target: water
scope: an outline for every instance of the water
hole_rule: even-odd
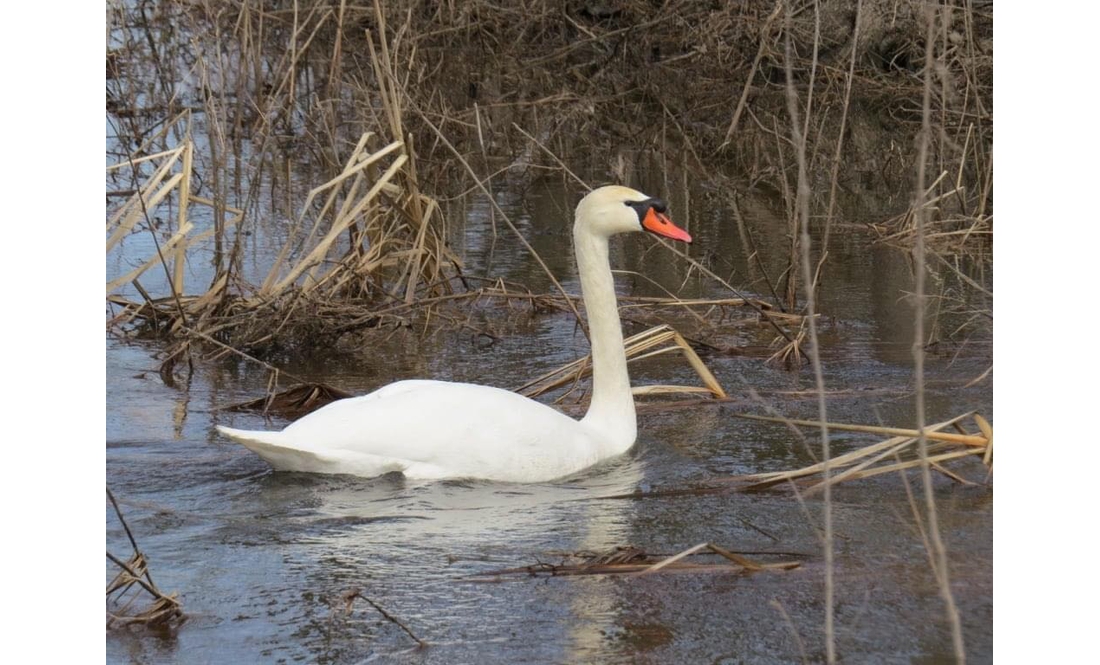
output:
[[[790,372],[763,362],[771,332],[759,324],[702,331],[757,350],[744,355],[713,354],[705,360],[738,404],[640,414],[638,443],[631,452],[570,479],[534,485],[464,482],[420,483],[393,476],[371,479],[273,473],[258,457],[215,435],[215,423],[247,428],[282,427],[286,421],[218,410],[265,393],[268,376],[262,368],[233,360],[201,365],[172,389],[159,380],[155,347],[107,338],[107,478],[162,590],[178,590],[188,621],[170,635],[123,629],[107,635],[108,662],[777,663],[824,660],[824,571],[817,533],[822,505],[816,496],[803,504],[784,491],[609,501],[600,497],[708,480],[722,475],[780,470],[807,464],[793,436],[782,426],[731,418],[723,409],[760,412],[748,389],[786,416],[816,418],[811,371]],[[892,474],[835,489],[837,652],[848,662],[939,662],[952,659],[951,640],[941,599],[903,483]],[[901,296],[913,286],[904,253],[871,243],[866,233],[848,230],[835,233],[821,298],[823,354],[831,421],[912,425],[912,309]],[[494,345],[463,331],[429,335],[401,334],[338,354],[286,362],[285,369],[359,394],[413,376],[512,387],[588,352],[570,316],[515,309],[504,316],[487,309],[475,321],[504,333]],[[970,663],[992,660],[992,488],[936,478],[936,499]],[[534,578],[522,575],[486,580],[487,571],[561,560],[563,553],[630,545],[667,555],[708,540],[739,552],[782,552],[803,562],[799,570],[739,575],[726,573]],[[524,192],[503,188],[497,199],[570,292],[579,289],[570,253],[569,212],[578,195],[561,184],[543,184]],[[992,418],[991,383],[965,387],[992,363],[991,347],[979,334],[963,345],[938,344],[927,359],[929,423],[974,409]],[[652,182],[645,189],[672,199],[673,219],[697,236],[691,254],[756,295],[764,293],[726,209],[692,195],[688,220],[675,215],[689,206],[683,192],[663,192]],[[549,283],[505,228],[494,242],[484,200],[458,216],[461,251],[472,274],[489,273],[545,290]],[[643,238],[626,238],[612,250],[613,267],[639,273],[682,295],[727,295]],[[785,261],[784,223],[766,201],[742,206],[773,279]],[[698,383],[685,361],[667,356],[632,366],[633,383]],[[347,611],[343,597],[354,589],[378,603],[430,646],[424,648],[360,599]],[[620,292],[660,296],[661,288],[634,275],[619,276]],[[118,555],[128,553],[121,527],[108,509],[107,546]],[[834,452],[843,452],[872,439],[835,432]],[[976,462],[953,467],[972,481],[983,481],[986,469]],[[946,314],[933,322],[949,329],[956,321]]]

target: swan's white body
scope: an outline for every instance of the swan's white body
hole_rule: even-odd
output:
[[[300,419],[279,432],[253,432],[219,428],[222,433],[244,444],[278,469],[325,473],[344,473],[370,477],[398,470],[411,478],[434,479],[457,477],[472,477],[514,482],[535,482],[573,473],[627,448],[633,443],[614,445],[609,438],[551,408],[507,390],[471,384],[413,380],[391,384],[364,396],[339,400]]]
[[[541,482],[571,474],[632,448],[636,438],[636,419],[608,254],[608,238],[614,233],[646,230],[690,242],[689,235],[673,226],[664,215],[664,203],[627,188],[611,186],[593,191],[577,205],[574,240],[584,300],[589,320],[593,362],[593,397],[588,413],[579,422],[551,408],[507,390],[471,384],[430,381],[400,381],[366,395],[333,402],[276,432],[239,430],[218,426],[218,431],[255,452],[277,470],[373,476],[395,471],[420,479],[471,478],[516,482]]]

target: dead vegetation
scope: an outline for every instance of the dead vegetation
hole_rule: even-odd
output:
[[[140,551],[111,491],[107,489],[107,496],[132,549],[132,555],[125,561],[108,551],[106,557],[119,571],[106,587],[107,613],[107,629],[133,625],[141,625],[153,627],[171,627],[182,622],[185,618],[176,591],[165,595],[154,583],[145,555]]]
[[[826,484],[832,485],[915,468],[923,462],[916,448],[921,432],[917,430],[829,423],[830,431],[851,431],[895,435],[890,438],[862,447],[830,460],[832,474],[827,478],[821,478],[823,464],[816,464],[796,470],[739,476],[727,479],[744,491],[757,490],[775,486],[797,487],[804,497],[823,490]],[[946,421],[931,425],[924,430],[924,436],[928,439],[927,462],[940,474],[962,484],[976,484],[943,466],[949,461],[978,456],[992,474],[993,439],[992,426],[979,414],[967,413]],[[737,417],[775,421],[806,427],[818,427],[817,422],[737,414]],[[960,424],[968,418],[973,419],[977,432],[967,432]],[[955,428],[956,432],[942,432],[947,427]]]
[[[408,325],[400,306],[473,291],[449,245],[448,221],[440,200],[475,193],[495,179],[521,183],[577,168],[629,182],[652,165],[665,172],[678,168],[718,190],[763,189],[780,194],[794,223],[794,146],[787,136],[785,80],[800,89],[808,171],[829,173],[829,184],[809,200],[824,237],[815,272],[826,271],[830,229],[846,197],[864,195],[864,185],[839,179],[841,160],[864,164],[884,180],[901,180],[908,171],[895,137],[917,133],[924,36],[917,3],[847,2],[831,8],[763,1],[723,6],[690,2],[549,3],[531,0],[510,7],[476,2],[425,4],[388,0],[365,6],[316,2],[216,6],[202,1],[111,5],[112,47],[108,54],[108,113],[117,135],[109,145],[108,200],[124,199],[108,216],[108,255],[125,243],[154,243],[137,263],[132,249],[107,284],[111,331],[165,337],[175,345],[166,355],[177,362],[194,351],[225,354],[210,338],[254,357],[311,352],[353,326]],[[933,152],[944,173],[923,205],[940,207],[942,241],[969,248],[991,235],[991,10],[970,5],[944,8],[940,33],[930,51],[935,59]],[[790,266],[779,275],[760,274],[778,316],[799,313],[797,232],[791,235]],[[795,369],[804,359],[801,319],[776,326],[776,361]],[[875,112],[896,145],[884,148],[877,134],[850,119],[851,105]],[[881,226],[884,237],[903,242],[909,227],[903,217]],[[261,242],[267,239],[266,266],[253,263]],[[969,294],[957,289],[948,295],[967,302]]]
[[[724,411],[724,416],[785,424],[790,427],[820,428],[824,425],[830,431],[846,431],[890,436],[886,439],[852,449],[825,462],[818,462],[798,469],[718,478],[703,484],[610,496],[605,499],[637,499],[790,489],[805,498],[839,484],[887,474],[898,474],[903,480],[903,486],[908,487],[906,472],[919,468],[926,461],[934,471],[956,483],[967,485],[988,483],[992,476],[993,462],[993,426],[979,414],[968,413],[925,427],[922,435],[929,441],[925,456],[917,448],[923,430],[814,421]],[[952,471],[949,462],[978,458],[987,470],[984,478],[970,480],[961,472]],[[973,424],[970,432],[962,425],[969,419]]]
[[[708,394],[720,399],[727,397],[726,392],[689,343],[682,335],[664,324],[647,330],[624,340],[628,362],[653,357],[671,352],[681,353],[701,380],[704,386],[660,385],[637,386],[633,388],[634,395],[677,394]],[[575,390],[582,378],[591,374],[591,354],[533,379],[514,390],[528,397],[534,398],[567,385],[572,387],[556,399],[559,403],[565,399]]]
[[[330,634],[334,623],[338,617],[345,620],[352,614],[355,600],[363,600],[388,621],[397,626],[407,635],[416,642],[418,648],[425,648],[429,644],[416,635],[405,623],[388,611],[376,601],[365,595],[357,588],[352,588],[341,594],[338,600],[330,601],[330,605],[332,609],[329,620],[329,628]]]
[[[762,562],[712,543],[701,543],[681,552],[671,555],[651,554],[640,548],[631,546],[618,547],[608,552],[578,552],[565,555],[560,563],[554,564],[540,562],[526,566],[489,571],[477,574],[477,581],[491,581],[502,576],[519,575],[556,577],[561,576],[626,575],[644,576],[659,572],[672,573],[728,573],[739,574],[793,570],[802,564],[794,559],[775,562]],[[711,554],[718,562],[710,561],[698,563],[688,558]],[[791,555],[784,553],[770,556],[789,559]]]

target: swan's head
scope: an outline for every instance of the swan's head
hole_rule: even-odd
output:
[[[598,188],[584,197],[577,206],[574,233],[588,233],[606,237],[620,233],[647,231],[660,236],[691,243],[691,236],[685,231],[675,226],[667,216],[667,205],[663,200],[651,197],[630,188],[612,185]]]

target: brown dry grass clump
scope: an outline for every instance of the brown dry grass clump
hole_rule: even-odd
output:
[[[356,325],[408,325],[399,308],[474,291],[447,245],[448,229],[440,198],[479,192],[496,176],[520,183],[568,168],[557,155],[569,155],[570,166],[629,182],[653,163],[662,173],[681,168],[716,193],[756,188],[780,195],[794,223],[796,163],[786,107],[787,80],[799,91],[807,173],[815,180],[810,205],[816,231],[824,233],[816,274],[827,270],[829,228],[846,201],[911,178],[911,140],[921,127],[921,71],[933,68],[931,154],[943,173],[922,205],[937,206],[939,238],[971,251],[992,233],[992,9],[978,2],[942,6],[933,46],[928,50],[918,1],[861,0],[793,5],[766,0],[735,3],[525,0],[519,3],[382,1],[360,5],[319,1],[223,4],[197,0],[109,8],[111,47],[107,59],[109,154],[117,164],[108,174],[108,252],[129,237],[146,235],[158,245],[108,283],[111,329],[168,337],[177,344],[170,356],[182,359],[192,345],[255,356],[314,349]],[[780,275],[761,274],[775,297],[776,358],[795,368],[802,362],[797,233],[791,233],[790,266]],[[283,219],[281,247],[257,275],[246,270],[260,224]],[[188,284],[186,264],[212,264],[212,279]],[[905,241],[905,215],[880,231],[893,240]],[[796,315],[790,330],[777,323],[783,314]],[[737,215],[737,195],[720,195]],[[453,326],[462,316],[435,320]]]

